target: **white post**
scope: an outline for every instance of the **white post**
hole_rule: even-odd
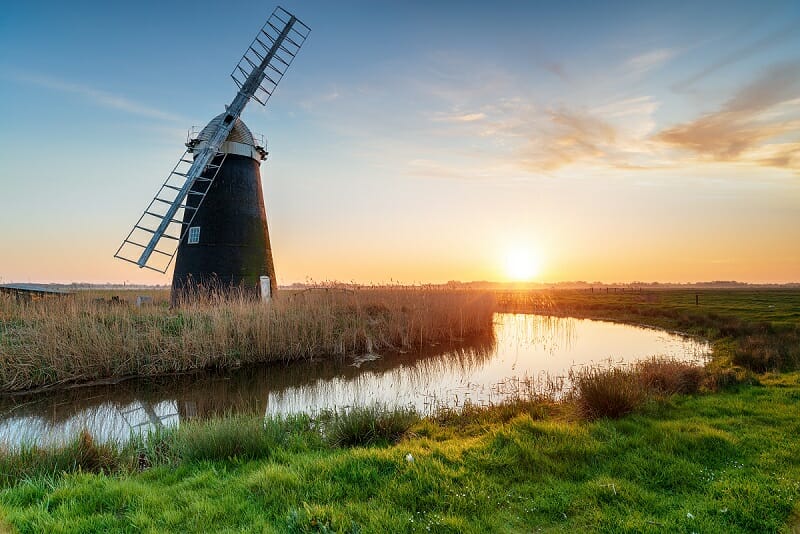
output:
[[[271,298],[271,293],[270,276],[260,276],[260,281],[261,299],[264,301],[269,301]]]

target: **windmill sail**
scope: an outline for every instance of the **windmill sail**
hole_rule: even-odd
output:
[[[310,28],[279,6],[264,25],[230,75],[240,89],[250,91],[244,87],[252,77],[257,82],[251,97],[264,106],[297,54],[310,32]]]
[[[141,266],[164,273],[172,261],[180,243],[185,237],[195,214],[199,209],[225,157],[219,150],[228,137],[247,103],[253,98],[264,106],[310,33],[310,28],[281,7],[277,7],[257,35],[231,74],[239,89],[231,104],[227,106],[225,116],[207,141],[196,152],[190,147],[179,160],[153,199],[114,256]],[[193,202],[188,202],[188,195],[198,196]]]

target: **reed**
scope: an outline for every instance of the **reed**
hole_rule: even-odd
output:
[[[488,429],[526,417],[532,420],[574,420],[574,416],[590,421],[603,418],[613,419],[641,409],[648,399],[662,400],[678,393],[697,393],[704,369],[694,364],[662,358],[654,358],[623,367],[599,366],[581,368],[572,372],[569,382],[561,380],[534,381],[524,380],[502,385],[512,394],[496,403],[480,405],[467,401],[456,407],[441,406],[425,418],[411,407],[394,407],[378,404],[326,410],[314,415],[303,414],[265,416],[258,413],[224,413],[205,420],[186,420],[177,427],[156,429],[144,434],[132,433],[129,440],[121,442],[97,443],[85,429],[63,446],[43,447],[32,445],[13,450],[0,450],[0,488],[13,486],[23,479],[34,477],[54,477],[66,472],[128,473],[166,465],[176,466],[188,463],[261,460],[279,458],[283,455],[351,447],[386,446],[405,440],[445,435],[482,436]]]
[[[603,418],[618,418],[635,411],[648,399],[670,396],[674,394],[691,394],[698,393],[704,385],[713,390],[719,385],[714,376],[710,375],[706,369],[698,364],[661,357],[655,357],[625,366],[590,366],[570,371],[570,378],[572,389],[569,396],[564,399],[573,401],[582,417],[588,420]]]
[[[645,400],[648,392],[634,370],[617,367],[604,368],[590,367],[582,370],[572,375],[571,379],[575,389],[577,404],[581,414],[587,419],[592,420],[605,417],[612,418],[617,418],[636,410]]]
[[[342,408],[323,412],[317,417],[320,429],[328,442],[334,445],[347,447],[394,443],[398,441],[407,433],[410,428],[420,420],[420,416],[413,408],[407,407],[391,408],[379,405],[358,406],[347,409]]]
[[[635,369],[641,382],[645,385],[648,390],[664,395],[681,394],[693,394],[698,392],[708,376],[708,372],[705,368],[691,362],[654,357],[635,363]]]
[[[269,303],[256,302],[246,297],[215,293],[172,309],[168,305],[166,292],[154,293],[154,304],[135,308],[129,301],[135,294],[112,303],[86,291],[71,298],[44,299],[20,304],[10,296],[0,296],[0,391],[13,391],[54,385],[131,376],[149,376],[207,368],[230,368],[249,363],[306,359],[393,349],[410,349],[491,333],[494,302],[490,293],[440,290],[433,288],[374,288],[347,290],[331,287],[319,291],[281,292]]]

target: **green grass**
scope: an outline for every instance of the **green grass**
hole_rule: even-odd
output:
[[[352,407],[351,409],[340,409],[323,412],[318,419],[321,426],[321,433],[329,443],[340,446],[351,446],[394,443],[403,437],[408,431],[420,418],[416,410],[409,408],[388,409],[384,406],[378,405]]]
[[[783,528],[800,496],[800,422],[796,412],[800,397],[800,373],[776,377],[774,387],[742,386],[736,391],[696,396],[676,396],[665,402],[650,402],[641,413],[616,420],[604,419],[590,423],[575,423],[558,418],[538,419],[524,413],[508,420],[488,418],[482,426],[462,430],[460,425],[424,419],[411,429],[415,436],[392,446],[347,448],[304,446],[272,437],[270,450],[255,450],[256,461],[245,454],[221,459],[212,445],[198,457],[136,473],[114,476],[81,472],[56,476],[40,475],[26,478],[0,492],[0,500],[6,520],[23,532],[183,531],[188,532],[219,531],[292,532],[428,532],[500,532],[563,531],[646,532],[775,532]]]
[[[712,367],[718,369],[737,365],[758,373],[775,370],[788,371],[800,369],[800,290],[780,289],[749,290],[745,289],[711,290],[649,290],[615,292],[576,290],[498,292],[497,297],[499,311],[546,314],[598,319],[659,327],[706,338],[712,342],[715,358]]]
[[[259,417],[241,416],[188,424],[120,449],[99,446],[82,436],[60,452],[35,451],[0,456],[0,533],[6,523],[22,532],[531,532],[797,532],[800,521],[800,372],[748,372],[744,382],[736,358],[756,364],[775,352],[791,365],[798,348],[792,342],[800,327],[800,291],[700,291],[700,306],[694,304],[694,291],[593,294],[570,291],[516,295],[513,300],[498,299],[508,309],[608,319],[666,327],[708,337],[714,342],[715,361],[708,373],[698,374],[690,368],[644,365],[632,374],[659,393],[636,397],[632,412],[619,419],[584,420],[579,402],[554,403],[545,399],[517,399],[504,405],[484,408],[469,405],[417,421],[415,414],[383,414],[366,410],[328,415],[328,420],[303,416],[263,421]],[[592,385],[603,402],[617,389],[602,373]],[[707,379],[721,390],[711,394],[702,384]],[[786,368],[768,359],[768,369]]]
[[[641,291],[607,292],[596,290],[593,294],[584,290],[522,291],[498,293],[499,304],[504,311],[525,311],[550,312],[575,316],[592,316],[625,322],[643,321],[647,324],[667,328],[681,326],[685,330],[706,334],[705,328],[726,324],[735,325],[768,323],[777,328],[796,328],[800,323],[800,290],[790,289],[732,289],[664,290],[642,289]]]

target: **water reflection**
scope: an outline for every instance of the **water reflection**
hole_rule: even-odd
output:
[[[12,448],[24,443],[51,445],[64,442],[86,428],[99,440],[125,441],[132,433],[178,425],[183,421],[230,413],[281,414],[379,402],[388,405],[413,406],[425,413],[434,404],[457,404],[468,400],[479,403],[500,401],[518,382],[566,375],[570,367],[607,361],[628,362],[658,354],[681,359],[701,359],[708,353],[708,345],[664,332],[604,322],[530,315],[497,314],[494,337],[469,340],[455,346],[425,347],[420,351],[251,367],[225,372],[209,372],[124,382],[111,386],[77,388],[33,396],[17,396],[0,398],[0,445]]]

